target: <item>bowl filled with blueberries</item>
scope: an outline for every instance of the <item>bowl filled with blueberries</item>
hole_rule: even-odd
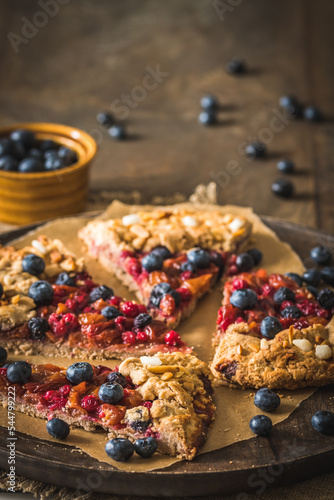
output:
[[[20,225],[38,221],[50,220],[56,217],[74,214],[85,210],[89,179],[89,168],[96,154],[97,146],[93,138],[88,134],[76,128],[59,124],[41,123],[23,123],[17,125],[0,128],[0,220],[6,222]]]

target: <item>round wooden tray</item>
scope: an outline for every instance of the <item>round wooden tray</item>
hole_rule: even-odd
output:
[[[222,449],[199,456],[191,462],[184,462],[177,463],[168,468],[146,473],[127,473],[100,462],[68,445],[55,444],[19,433],[16,445],[16,474],[55,485],[80,490],[84,493],[91,492],[100,492],[123,495],[158,496],[162,497],[203,496],[246,492],[261,493],[271,486],[305,479],[334,469],[334,437],[327,437],[314,432],[306,415],[311,415],[320,409],[334,410],[333,386],[320,389],[296,409],[289,418],[274,427],[269,437],[264,438],[258,437],[231,445]],[[308,257],[310,248],[319,244],[334,246],[334,237],[305,227],[288,223],[264,216],[263,220],[283,240],[289,242],[304,260]],[[0,467],[8,471],[7,429],[0,427]],[[38,226],[34,225],[0,235],[0,243],[5,244]],[[247,498],[246,494],[236,498]]]

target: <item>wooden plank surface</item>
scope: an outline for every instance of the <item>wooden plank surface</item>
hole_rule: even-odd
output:
[[[38,16],[42,9],[36,1],[4,0],[0,5],[2,79],[0,83],[1,125],[19,121],[54,121],[78,126],[91,133],[100,142],[100,151],[92,170],[91,190],[140,190],[149,198],[155,195],[168,195],[178,191],[189,195],[197,184],[218,181],[219,202],[253,206],[256,212],[333,231],[334,131],[331,119],[334,115],[333,84],[334,65],[331,52],[334,42],[333,18],[334,3],[326,0],[283,0],[279,2],[235,0],[208,1],[174,0],[167,2],[125,0],[121,2],[69,0],[64,6],[53,0],[59,11],[54,15]],[[329,120],[317,125],[295,120],[287,122],[279,116],[278,98],[285,93],[295,93],[303,103],[320,105]],[[296,186],[296,196],[291,200],[281,200],[271,195],[270,186],[274,179],[280,176],[276,170],[277,159],[287,156],[296,162],[298,172],[291,177]],[[113,108],[119,122],[126,124],[131,138],[117,144],[98,128],[95,117],[98,111]],[[200,97],[207,92],[218,96],[222,105],[219,125],[211,128],[201,127],[197,121]],[[241,152],[244,142],[257,137],[268,142],[269,159],[250,163]],[[224,64],[234,55],[244,58],[250,70],[245,76],[237,78],[224,73]],[[26,36],[27,21],[42,25]],[[10,32],[26,40],[14,43],[8,37]],[[164,74],[153,77],[151,72],[158,67]]]

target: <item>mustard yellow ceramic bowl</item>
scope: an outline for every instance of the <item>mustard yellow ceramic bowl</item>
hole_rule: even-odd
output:
[[[79,160],[71,166],[58,170],[45,172],[23,173],[0,170],[0,221],[21,225],[37,221],[49,220],[56,217],[74,214],[84,210],[87,196],[89,179],[89,168],[97,150],[97,145],[93,138],[86,133],[73,127],[58,124],[42,123],[20,123],[13,126],[0,128],[0,137],[9,136],[11,132],[17,129],[25,129],[34,132],[37,140],[52,140],[75,151]]]

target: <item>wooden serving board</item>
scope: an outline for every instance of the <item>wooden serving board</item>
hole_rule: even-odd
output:
[[[316,391],[310,398],[306,400],[285,420],[275,426],[267,438],[255,437],[206,454],[201,455],[191,462],[179,462],[165,469],[144,473],[127,473],[100,462],[68,445],[49,442],[19,433],[16,445],[16,474],[55,485],[77,489],[83,492],[101,492],[120,495],[163,496],[181,497],[186,496],[202,496],[237,493],[240,500],[247,498],[242,492],[263,493],[267,487],[302,480],[334,469],[334,437],[328,437],[315,433],[312,429],[309,416],[321,409],[334,410],[333,386],[327,386]],[[267,217],[261,218],[283,240],[288,242],[303,259],[307,259],[311,247],[322,244],[334,249],[334,237],[315,230]],[[8,471],[7,429],[0,427],[0,467]],[[37,225],[22,228],[0,235],[0,243],[5,244],[33,229]]]

